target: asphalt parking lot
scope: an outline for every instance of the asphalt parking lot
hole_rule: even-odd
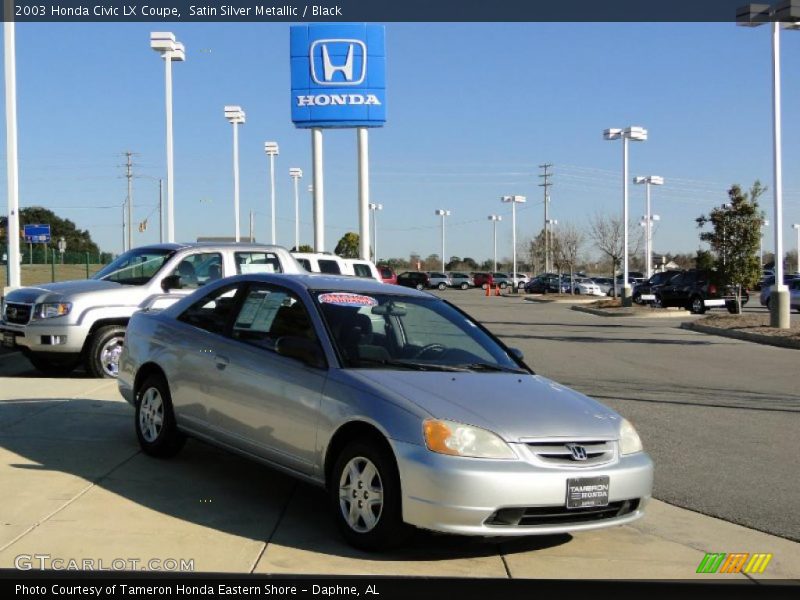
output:
[[[120,399],[114,383],[80,376],[51,380],[39,377],[17,352],[0,355],[0,567],[14,567],[21,557],[42,553],[58,559],[140,560],[192,559],[196,571],[574,578],[709,578],[694,573],[705,552],[769,552],[775,555],[764,575],[718,575],[732,580],[800,579],[800,516],[795,509],[800,492],[795,436],[800,427],[800,397],[793,382],[799,351],[763,346],[677,329],[680,320],[607,318],[571,311],[567,306],[532,304],[517,298],[487,297],[475,290],[442,292],[511,345],[520,348],[536,371],[598,398],[635,422],[656,464],[655,498],[644,519],[630,525],[602,531],[507,541],[457,538],[419,532],[408,547],[391,554],[367,555],[343,545],[326,513],[323,492],[268,469],[194,441],[174,461],[158,461],[140,454],[134,433],[132,409]]]

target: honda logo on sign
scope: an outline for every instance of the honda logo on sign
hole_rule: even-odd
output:
[[[309,54],[312,80],[319,85],[341,86],[362,84],[366,77],[367,53],[366,43],[357,39],[323,39],[314,41],[311,45]]]

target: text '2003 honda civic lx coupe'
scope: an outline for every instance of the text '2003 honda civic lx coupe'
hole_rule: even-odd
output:
[[[179,450],[187,434],[251,457],[328,489],[333,514],[344,537],[359,548],[378,549],[401,542],[410,525],[434,531],[481,536],[506,536],[561,533],[618,525],[638,519],[651,495],[653,466],[633,426],[614,411],[527,368],[518,351],[510,349],[458,308],[428,293],[362,280],[332,276],[250,274],[225,279],[206,286],[165,310],[137,312],[130,321],[120,362],[119,387],[124,397],[135,406],[136,432],[145,453],[168,457]]]

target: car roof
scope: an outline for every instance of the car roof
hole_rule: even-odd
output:
[[[389,294],[425,298],[436,298],[432,294],[405,287],[382,283],[373,279],[348,276],[340,276],[324,274],[285,274],[251,273],[232,277],[225,280],[229,282],[240,281],[262,282],[279,284],[296,291],[304,289],[310,292],[321,291],[339,291],[344,292]]]
[[[166,243],[149,244],[135,247],[134,250],[143,249],[154,249],[179,250],[189,248],[194,248],[213,249],[217,248],[221,249],[232,248],[244,250],[274,250],[276,249],[288,252],[285,247],[271,244],[263,244],[247,242],[172,242],[174,243],[164,242]]]

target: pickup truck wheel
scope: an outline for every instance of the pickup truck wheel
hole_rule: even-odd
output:
[[[702,297],[696,296],[691,300],[690,304],[689,309],[692,314],[704,314],[706,309]]]
[[[136,431],[140,446],[145,453],[158,458],[167,458],[175,455],[182,447],[185,442],[185,436],[177,429],[168,386],[162,377],[157,375],[149,376],[136,392],[136,402],[135,417]]]
[[[119,359],[123,345],[125,333],[125,327],[116,325],[110,325],[96,329],[89,343],[86,359],[86,368],[90,375],[97,378],[118,378]]]
[[[79,361],[74,359],[70,359],[62,361],[57,361],[41,357],[34,354],[30,354],[26,357],[36,369],[49,376],[65,376],[72,372],[77,366]]]

